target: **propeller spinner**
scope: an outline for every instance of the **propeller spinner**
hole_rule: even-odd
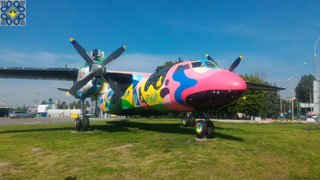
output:
[[[93,59],[86,51],[77,41],[72,38],[69,39],[71,43],[83,59],[87,62],[90,67],[91,65],[90,72],[87,76],[80,80],[75,83],[69,90],[66,94],[68,96],[72,95],[76,95],[76,92],[84,86],[91,80],[95,77],[99,77],[103,79],[104,79],[103,75],[105,72],[105,67],[120,56],[126,49],[126,45],[119,48],[111,54],[103,61],[102,60],[101,64],[95,62]]]

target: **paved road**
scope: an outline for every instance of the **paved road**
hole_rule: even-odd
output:
[[[68,122],[73,122],[74,120],[70,118],[47,118],[37,117],[35,118],[19,118],[15,119],[9,118],[0,118],[0,126],[9,125],[27,124],[42,124],[51,123]]]

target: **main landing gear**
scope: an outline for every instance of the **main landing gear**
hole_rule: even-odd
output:
[[[84,104],[84,100],[81,100],[81,105],[80,103],[81,109],[81,114],[80,118],[76,118],[74,122],[74,129],[77,131],[88,131],[89,129],[89,125],[90,125],[88,116],[86,116],[86,112]]]
[[[182,120],[182,123],[184,127],[195,127],[195,129],[197,134],[197,138],[200,139],[204,139],[212,136],[214,131],[215,127],[212,121],[211,122],[208,115],[204,113],[204,119],[198,119],[196,120],[194,116],[190,111]]]

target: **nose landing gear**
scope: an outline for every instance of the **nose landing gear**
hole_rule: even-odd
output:
[[[200,139],[205,139],[211,137],[212,137],[215,127],[213,123],[213,122],[208,119],[204,119],[206,120],[198,120],[196,123],[195,130],[196,128],[197,138]]]
[[[209,116],[205,113],[203,114],[204,118],[205,119],[198,119],[196,120],[193,114],[190,112],[191,113],[187,113],[187,115],[182,119],[182,123],[184,127],[195,127],[196,132],[198,140],[199,139],[204,139],[212,137],[215,127],[213,123],[209,118]]]

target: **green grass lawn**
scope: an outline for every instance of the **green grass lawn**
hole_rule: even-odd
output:
[[[141,119],[137,120],[95,121],[91,122],[91,132],[74,133],[72,123],[10,126],[0,126],[0,179],[132,179],[320,179],[320,129],[314,125],[294,124],[290,123],[284,124],[280,123],[264,124],[232,123],[225,123],[215,122],[216,128],[215,138],[205,141],[196,141],[194,128],[185,128],[180,125],[180,121],[160,119],[152,120]],[[311,126],[311,130],[305,129]]]

